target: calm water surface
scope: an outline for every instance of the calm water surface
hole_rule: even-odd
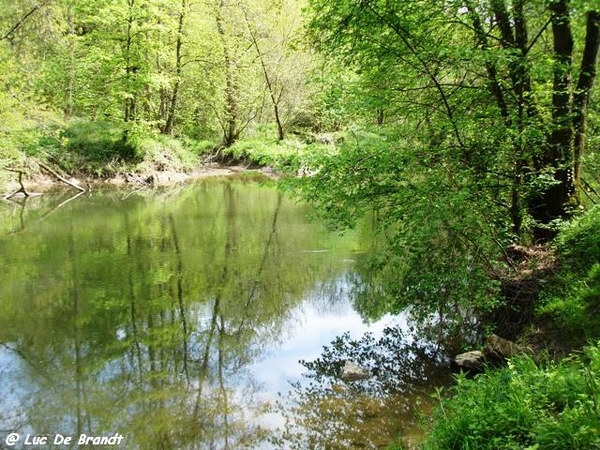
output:
[[[0,286],[0,449],[9,432],[21,433],[21,439],[14,448],[24,448],[24,436],[99,436],[124,435],[122,449],[339,448],[343,434],[368,436],[364,429],[374,430],[375,439],[350,439],[357,448],[375,448],[408,429],[389,417],[401,417],[414,402],[414,393],[374,400],[362,391],[351,392],[339,384],[340,394],[315,397],[303,390],[305,369],[298,361],[315,359],[335,337],[347,331],[357,338],[369,330],[378,335],[388,324],[407,329],[404,316],[366,324],[353,307],[354,293],[362,281],[355,262],[364,257],[372,236],[366,228],[341,236],[308,219],[309,208],[294,203],[272,187],[242,181],[211,179],[189,186],[154,192],[94,192],[65,203],[69,193],[42,196],[20,204],[8,202],[0,203],[0,255],[3,271]],[[366,405],[371,411],[363,421],[351,416]],[[315,431],[325,426],[339,435]],[[323,398],[333,403],[323,410]],[[336,380],[329,385],[336,392]],[[49,445],[36,448],[59,448]]]

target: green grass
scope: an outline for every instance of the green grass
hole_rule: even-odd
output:
[[[550,321],[557,327],[564,330],[564,335],[571,338],[594,339],[600,335],[600,264],[600,207],[595,207],[564,227],[556,239],[556,251],[558,255],[558,271],[552,283],[542,292],[538,306],[537,313],[539,321]]]
[[[294,139],[287,139],[283,141],[278,141],[274,139],[267,139],[263,137],[239,140],[230,147],[221,150],[221,156],[226,160],[249,164],[254,164],[260,166],[270,166],[282,172],[294,172],[303,165],[307,157],[311,154],[321,152],[321,153],[331,151],[331,146],[321,143],[308,143]]]
[[[600,375],[600,347],[592,345],[579,354],[558,363],[547,361],[538,365],[529,357],[514,358],[506,368],[488,371],[472,379],[459,375],[449,397],[440,396],[440,405],[428,422],[428,439],[419,447],[423,450],[551,449],[555,450],[600,449],[600,389],[598,382]]]

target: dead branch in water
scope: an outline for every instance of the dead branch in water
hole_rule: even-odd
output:
[[[60,175],[55,171],[51,168],[45,164],[37,160],[34,160],[41,168],[55,177],[59,180],[72,187],[80,191],[80,192],[84,192],[87,190],[81,186],[70,181]]]
[[[23,184],[22,179],[24,172],[25,171],[17,169],[6,167],[4,169],[11,172],[18,173],[18,180],[20,188],[10,193],[3,195],[1,199],[8,200],[20,194],[21,194],[25,197],[29,197],[43,195],[40,193],[36,193],[28,192]]]

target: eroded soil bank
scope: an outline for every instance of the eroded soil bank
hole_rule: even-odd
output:
[[[201,165],[192,171],[178,171],[170,170],[164,171],[154,170],[141,173],[121,172],[111,177],[93,177],[87,174],[81,174],[74,176],[62,175],[69,181],[85,189],[109,185],[120,187],[130,186],[137,187],[167,186],[173,184],[186,182],[197,179],[216,176],[234,176],[244,173],[253,173],[271,178],[276,178],[276,174],[268,168],[256,169],[240,165],[227,166],[215,164]],[[43,193],[62,188],[72,188],[56,177],[41,171],[34,171],[23,174],[22,183],[28,193]],[[4,197],[20,188],[17,174],[9,179],[0,180],[0,197]]]

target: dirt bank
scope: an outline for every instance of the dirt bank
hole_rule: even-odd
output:
[[[85,174],[80,174],[72,177],[64,175],[71,182],[86,188],[88,184],[93,188],[108,185],[121,187],[132,186],[165,186],[213,176],[230,176],[246,172],[259,173],[274,178],[272,171],[251,169],[244,166],[203,165],[194,170],[185,172],[181,171],[160,171],[156,170],[139,173],[127,172],[119,173],[112,177],[99,177],[95,178]],[[39,172],[24,174],[22,181],[24,186],[28,192],[46,192],[63,187],[73,189],[66,184],[50,174]],[[0,196],[14,191],[20,188],[17,174],[5,180],[0,180]]]

